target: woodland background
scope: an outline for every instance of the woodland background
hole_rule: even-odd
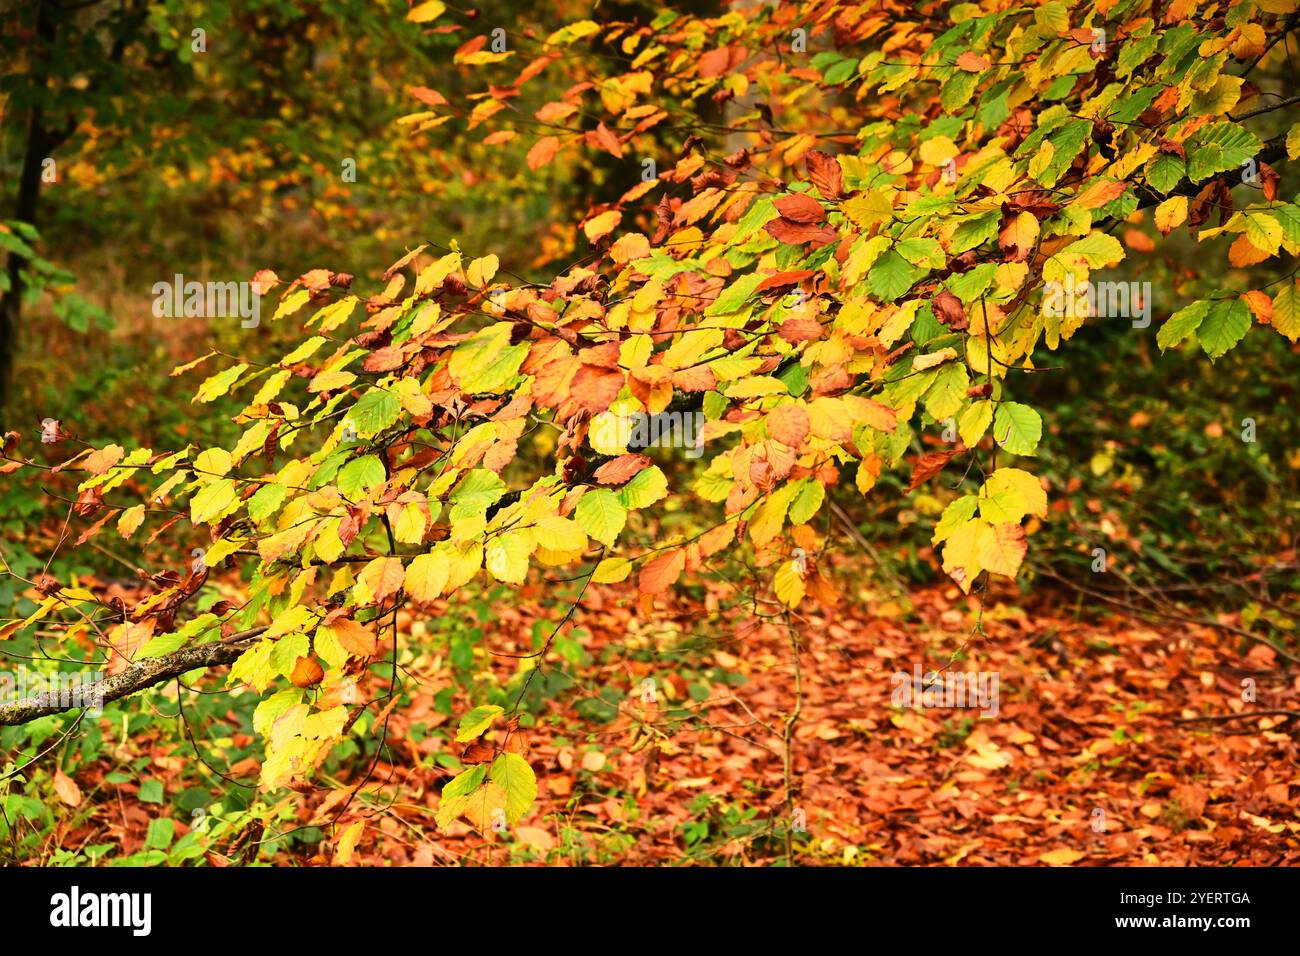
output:
[[[929,536],[946,500],[887,471],[870,497],[845,487],[824,512],[826,602],[801,608],[798,692],[786,630],[755,611],[760,570],[737,556],[679,591],[649,620],[617,586],[594,585],[526,703],[529,756],[541,781],[537,806],[508,837],[434,825],[439,787],[463,767],[452,741],[458,716],[517,677],[518,661],[491,652],[551,624],[571,585],[535,575],[517,589],[481,579],[436,614],[401,615],[400,683],[382,734],[346,740],[321,770],[340,789],[256,793],[255,696],[162,689],[114,704],[70,733],[67,714],[0,729],[0,860],[25,864],[668,864],[1293,863],[1300,854],[1295,718],[1299,712],[1296,531],[1300,484],[1296,346],[1279,335],[1251,335],[1212,365],[1200,350],[1156,350],[1153,334],[1119,320],[1087,324],[1020,392],[1046,422],[1035,468],[1052,492],[1020,577],[966,596],[942,572]],[[639,157],[581,152],[530,169],[531,135],[489,144],[462,120],[413,131],[412,113],[480,88],[452,58],[466,40],[499,24],[534,43],[574,20],[654,20],[658,4],[486,4],[413,23],[403,3],[107,1],[7,5],[0,28],[0,210],[39,229],[40,287],[6,299],[4,429],[24,433],[24,454],[52,466],[76,449],[116,442],[162,449],[233,442],[238,399],[191,405],[195,379],[168,373],[212,348],[271,361],[295,344],[284,324],[154,317],[150,286],[175,274],[243,282],[263,268],[294,276],[323,265],[374,285],[382,268],[422,241],[498,254],[503,272],[544,283],[585,252],[581,217],[640,181]],[[75,479],[25,469],[0,477],[1,617],[21,621],[40,600],[26,582],[45,572],[129,603],[163,570],[185,571],[191,542],[183,534],[73,542],[90,522],[70,515]],[[892,708],[889,674],[957,661],[1001,674],[1000,716]],[[1208,265],[1192,236],[1159,234],[1137,222],[1119,236],[1156,281],[1156,326],[1174,307],[1165,291]],[[1300,56],[1295,37],[1276,46],[1253,77],[1267,89],[1294,90]],[[45,654],[39,627],[0,640],[13,665]],[[630,719],[626,702],[647,676],[660,688],[651,715]],[[23,186],[28,154],[55,157],[57,181]],[[528,108],[561,97],[572,80],[546,73]],[[663,129],[661,167],[672,165],[691,129]],[[204,587],[209,598],[236,599],[239,575],[215,574]],[[39,446],[40,422],[57,419],[72,445]],[[786,821],[791,786],[808,827],[791,835]],[[1287,257],[1257,266],[1265,282],[1294,269]],[[699,17],[723,14],[723,4],[676,4]],[[1258,701],[1241,702],[1242,677],[1257,680]],[[191,25],[205,28],[207,52],[191,50]],[[1096,547],[1108,551],[1109,573],[1092,572]],[[1268,121],[1283,133],[1297,116],[1286,109]],[[29,241],[11,230],[0,241],[9,253]],[[1089,827],[1099,806],[1110,822],[1103,835]],[[1279,165],[1288,197],[1300,177]],[[356,182],[341,178],[344,160],[356,160]],[[1244,721],[1228,716],[1252,709],[1276,712]],[[1241,440],[1245,418],[1256,422],[1255,442]],[[939,447],[918,440],[908,457]]]

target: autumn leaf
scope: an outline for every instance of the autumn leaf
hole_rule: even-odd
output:
[[[775,202],[776,208],[784,218],[792,222],[802,224],[817,224],[825,221],[826,215],[825,210],[819,202],[806,194],[798,193],[779,197]]]
[[[678,578],[684,569],[685,559],[684,553],[679,547],[664,552],[647,561],[642,567],[638,579],[638,590],[646,594],[657,594],[667,590]]]
[[[561,144],[559,138],[555,136],[545,136],[540,139],[532,146],[527,155],[526,161],[530,170],[535,171],[545,166],[553,159]]]

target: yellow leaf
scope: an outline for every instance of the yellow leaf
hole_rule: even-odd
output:
[[[893,217],[891,195],[883,189],[866,190],[862,195],[848,200],[841,204],[841,211],[860,229],[867,230],[880,221]]]
[[[489,572],[500,581],[508,583],[522,583],[526,575],[529,556],[533,549],[533,542],[531,533],[527,531],[516,531],[496,536],[488,542],[485,552],[486,566]]]
[[[346,865],[351,862],[355,849],[364,828],[365,820],[357,820],[342,833],[336,843],[334,862],[339,865]]]
[[[777,570],[774,580],[774,587],[777,598],[788,607],[795,608],[799,605],[805,594],[805,586],[803,577],[794,561],[789,561],[782,564]]]
[[[497,272],[499,265],[499,259],[494,253],[484,257],[473,260],[467,270],[467,276],[470,285],[476,288],[483,288],[490,282]]]
[[[407,19],[412,22],[421,23],[432,21],[441,15],[446,9],[445,4],[438,0],[428,0],[414,7],[408,12]]]
[[[632,563],[625,557],[611,557],[603,560],[598,564],[592,576],[592,581],[599,584],[620,582],[626,579],[632,568]]]
[[[410,596],[417,601],[430,602],[439,597],[444,591],[450,574],[450,560],[446,551],[440,549],[414,557],[406,572],[403,587]]]
[[[1062,848],[1040,854],[1038,859],[1042,862],[1055,866],[1063,866],[1072,864],[1085,857],[1084,853],[1073,849]]]
[[[1278,332],[1294,343],[1300,336],[1300,297],[1294,281],[1288,281],[1274,299],[1271,319],[1271,323]]]
[[[595,242],[612,231],[622,219],[622,213],[617,210],[609,210],[586,221],[583,225],[584,233],[591,242]]]
[[[1187,219],[1188,209],[1188,197],[1179,195],[1172,197],[1160,203],[1155,212],[1155,222],[1157,227],[1162,234],[1167,235]]]
[[[117,523],[117,531],[125,538],[129,538],[138,528],[142,522],[145,514],[144,505],[137,505],[122,512]]]
[[[1021,469],[1006,467],[993,472],[980,491],[981,514],[985,519],[995,523],[1017,522],[1025,515],[1047,516],[1047,497],[1037,477]]]

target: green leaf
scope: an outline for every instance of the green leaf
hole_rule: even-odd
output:
[[[165,849],[171,844],[174,837],[175,827],[175,821],[168,817],[159,817],[151,820],[147,828],[144,848],[160,850]]]
[[[459,724],[455,740],[459,742],[465,742],[475,739],[481,735],[489,728],[496,717],[504,713],[503,708],[495,705],[483,705],[473,709],[462,718]]]
[[[1240,341],[1249,329],[1251,324],[1251,314],[1248,306],[1239,298],[1216,301],[1198,329],[1197,334],[1199,343],[1204,352],[1213,360],[1221,356]]]
[[[815,479],[810,478],[802,480],[799,490],[789,508],[788,517],[792,525],[804,524],[814,516],[820,508],[825,498],[825,490],[823,485]]]
[[[515,378],[530,346],[525,342],[514,345],[509,344],[513,324],[506,322],[489,327],[455,348],[448,367],[453,378],[466,393],[494,394],[502,391]]]
[[[151,778],[142,782],[139,788],[138,798],[141,803],[162,804],[164,801],[164,788],[162,782],[156,779]]]
[[[921,273],[917,270],[895,251],[891,250],[884,253],[876,262],[868,274],[868,288],[878,298],[887,302],[894,301],[912,286]]]
[[[724,315],[739,312],[744,308],[758,285],[764,277],[756,273],[747,273],[728,286],[706,310],[706,315]]]
[[[1033,455],[1042,434],[1042,421],[1038,413],[1028,406],[1018,403],[1003,403],[998,406],[994,416],[994,440],[1010,454],[1021,455]]]
[[[488,769],[486,764],[479,764],[454,777],[442,790],[440,803],[435,818],[438,825],[444,829],[457,818],[468,804],[471,797],[483,782]]]
[[[1213,304],[1208,299],[1193,303],[1174,313],[1157,331],[1157,344],[1163,351],[1179,343],[1198,328]]]
[[[495,503],[503,496],[506,490],[506,483],[495,473],[487,469],[478,468],[468,472],[452,492],[450,498],[452,503],[470,510],[483,510]]]
[[[354,425],[358,436],[365,438],[372,437],[392,425],[399,417],[401,410],[401,401],[395,391],[376,388],[367,392],[353,407],[348,417]]]
[[[666,477],[658,466],[651,466],[640,471],[618,491],[619,502],[628,510],[635,510],[648,507],[666,496],[668,488]]]
[[[194,400],[201,403],[208,403],[226,394],[243,372],[249,367],[242,363],[215,374],[203,382],[198,391]]]
[[[339,470],[336,483],[340,492],[350,499],[354,500],[381,484],[385,478],[385,470],[382,462],[376,455],[367,455],[349,462]]]
[[[1186,174],[1186,167],[1183,159],[1175,154],[1162,153],[1156,156],[1147,166],[1146,177],[1148,185],[1162,194],[1166,194],[1173,190]]]
[[[952,501],[944,510],[932,536],[932,543],[940,543],[945,540],[958,528],[974,517],[979,501],[975,495],[966,495]]]
[[[1231,122],[1221,122],[1199,130],[1186,143],[1188,158],[1188,177],[1194,183],[1198,183],[1219,172],[1239,168],[1258,153],[1262,144],[1254,134]]]
[[[287,494],[287,486],[279,484],[265,484],[258,489],[247,502],[247,509],[249,516],[254,522],[259,523],[272,514],[279,508]]]
[[[507,821],[511,826],[517,823],[528,811],[536,799],[537,787],[536,777],[530,765],[520,755],[513,753],[506,753],[498,757],[492,764],[491,773],[491,780],[499,785],[506,795],[506,804],[505,809]]]
[[[936,420],[943,420],[955,414],[963,405],[969,385],[969,378],[967,368],[958,361],[950,361],[939,367],[937,377],[925,394],[924,403],[927,412]]]
[[[608,546],[612,546],[626,523],[627,512],[616,493],[607,489],[593,489],[587,491],[579,501],[575,514],[576,519],[580,526],[593,538]]]

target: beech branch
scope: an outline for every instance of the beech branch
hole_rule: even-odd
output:
[[[117,700],[175,678],[191,670],[233,663],[247,648],[247,643],[268,629],[264,626],[234,634],[222,641],[185,648],[164,656],[137,661],[121,673],[75,688],[75,700],[70,700],[74,691],[53,689],[34,696],[0,704],[0,726],[11,726],[26,723],[41,717]]]

